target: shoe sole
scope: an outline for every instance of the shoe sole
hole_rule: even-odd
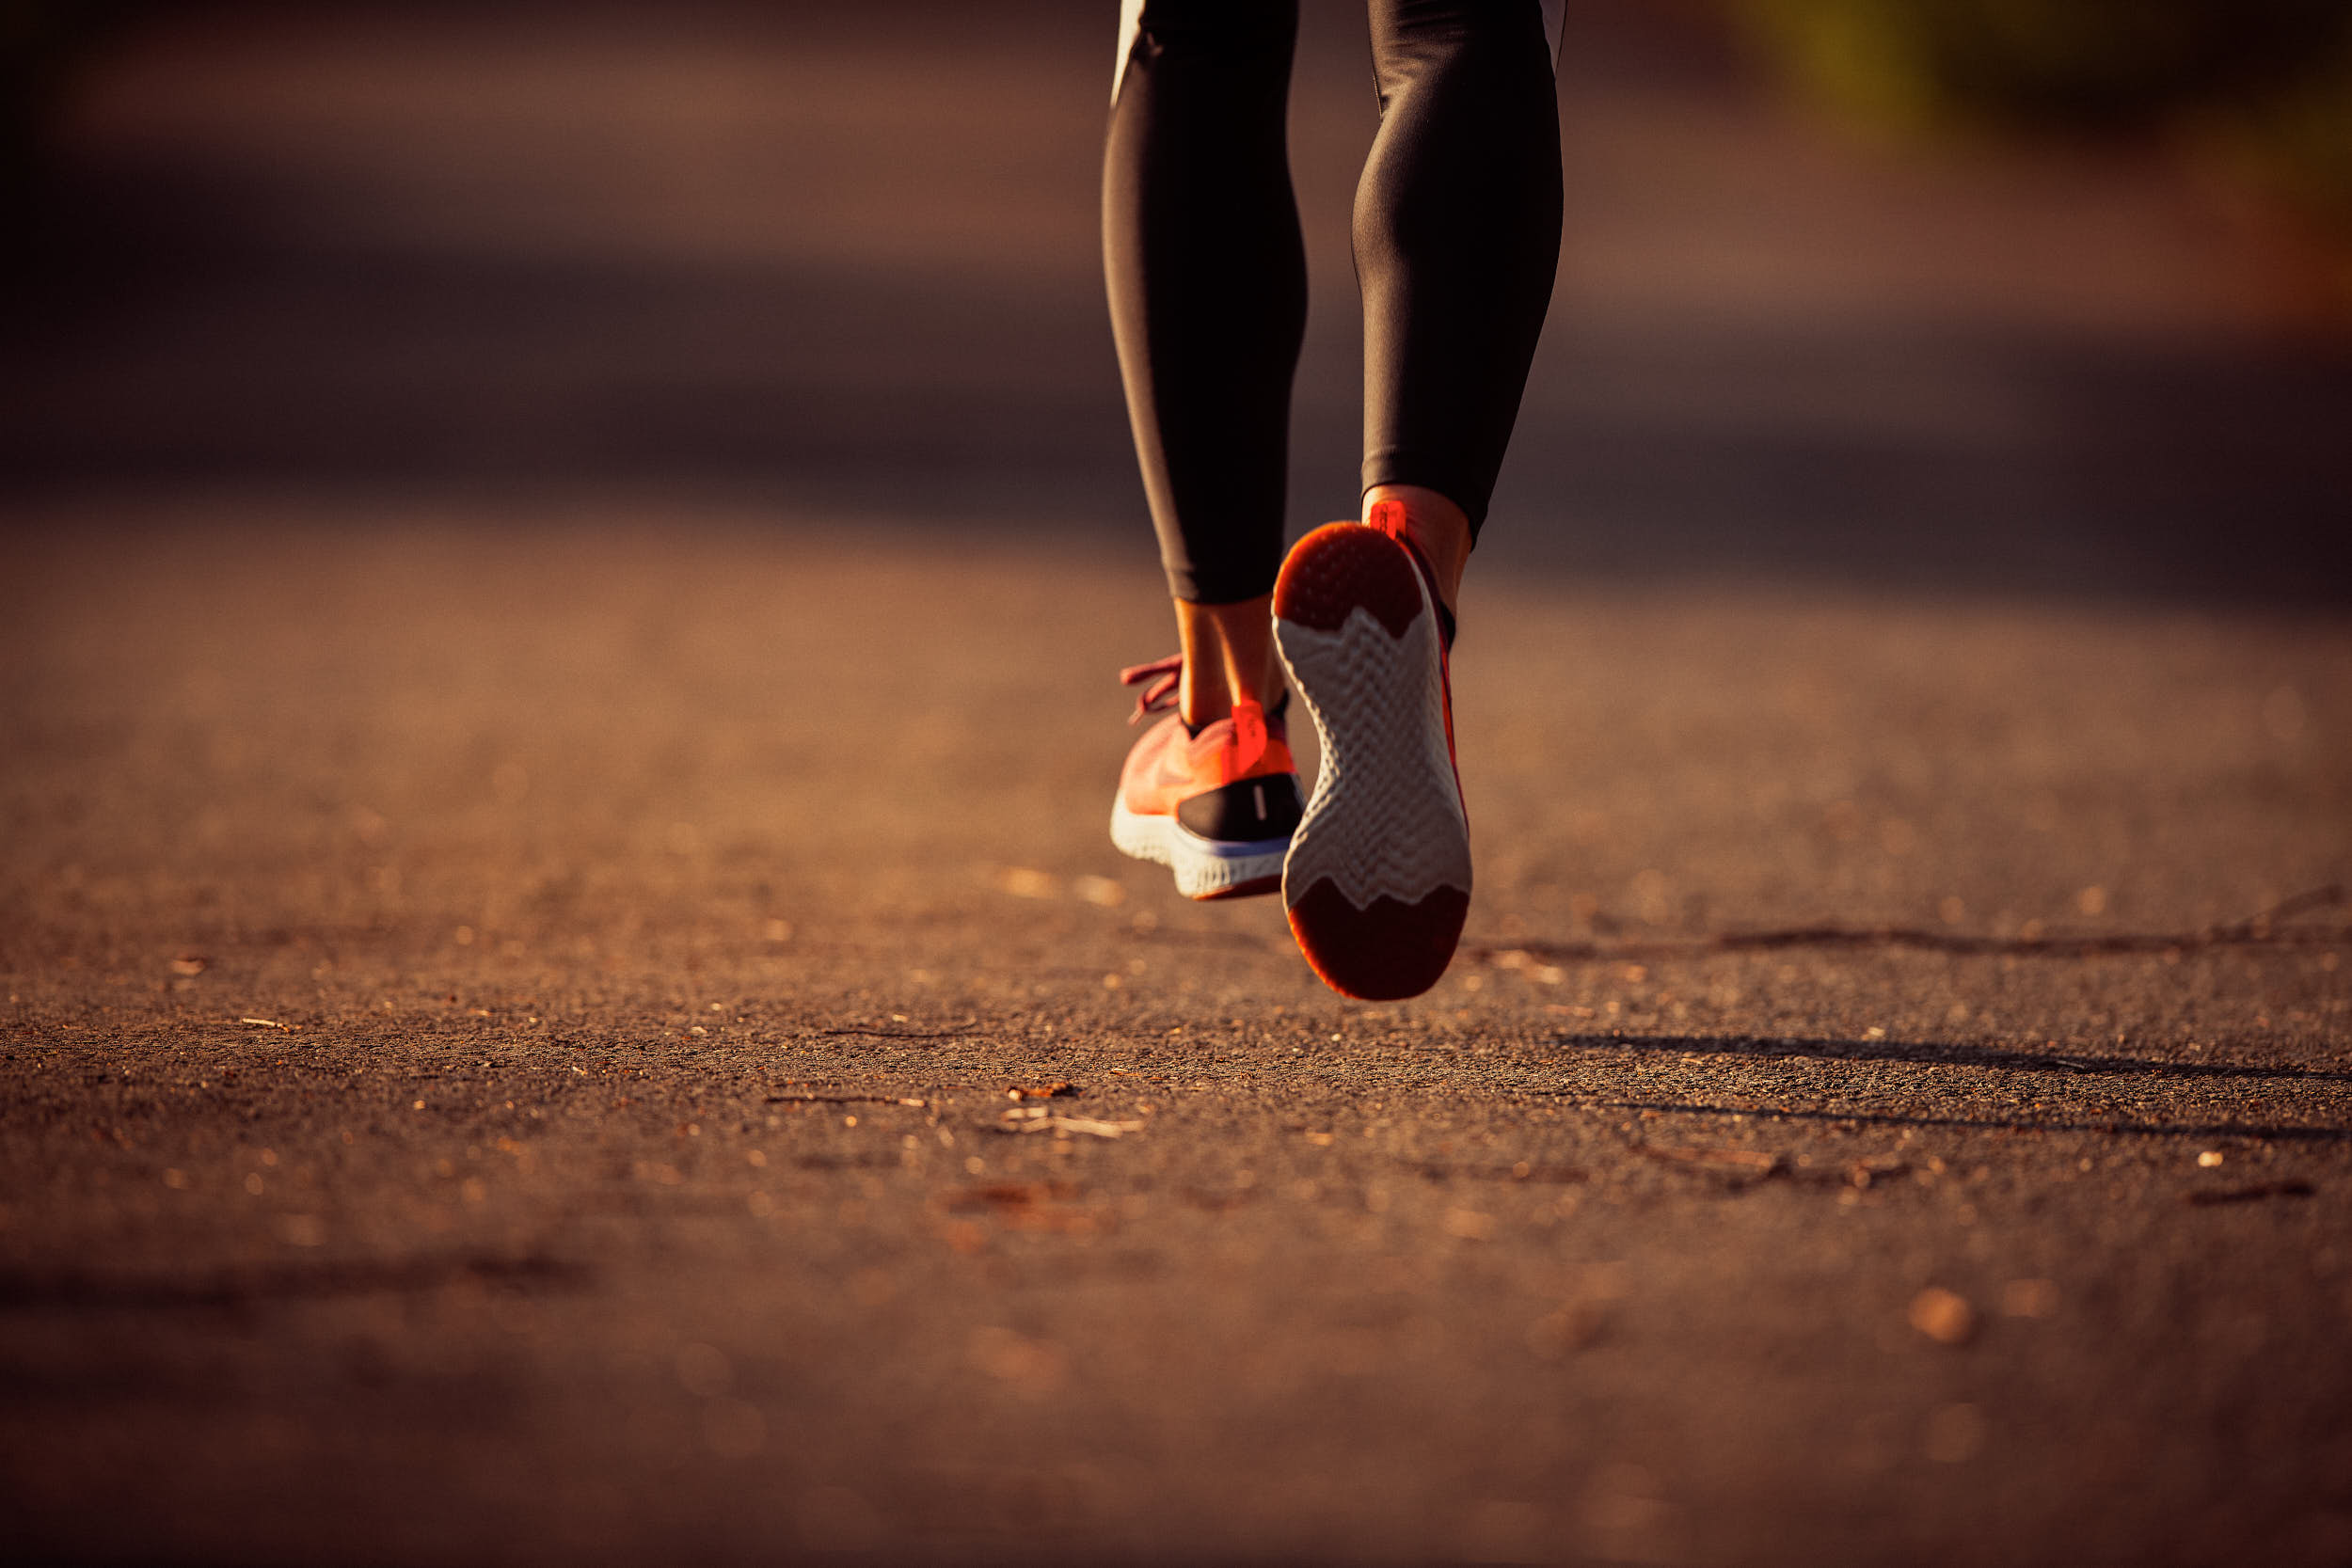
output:
[[[1332,990],[1364,1000],[1399,1000],[1426,992],[1449,966],[1467,914],[1471,885],[1468,828],[1447,737],[1441,647],[1436,616],[1420,572],[1403,547],[1383,533],[1351,523],[1317,529],[1292,550],[1278,580],[1274,600],[1276,646],[1321,739],[1322,763],[1283,870],[1283,891],[1292,929],[1309,963]]]
[[[1168,816],[1138,815],[1115,800],[1109,832],[1116,847],[1128,856],[1166,865],[1172,871],[1179,894],[1198,901],[1211,901],[1272,894],[1279,889],[1289,837],[1236,843],[1205,839]]]

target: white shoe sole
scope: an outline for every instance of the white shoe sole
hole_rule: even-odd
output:
[[[1275,892],[1279,885],[1291,837],[1239,843],[1214,841],[1190,832],[1172,817],[1135,814],[1116,800],[1110,822],[1110,835],[1116,847],[1131,857],[1166,865],[1172,871],[1177,891],[1185,897],[1201,901]]]
[[[1278,588],[1277,605],[1339,624],[1322,626],[1278,613],[1274,634],[1280,657],[1321,739],[1322,764],[1284,867],[1284,895],[1302,950],[1327,983],[1348,994],[1380,1000],[1420,994],[1441,975],[1456,943],[1472,885],[1469,830],[1446,736],[1446,709],[1438,620],[1420,574],[1401,546],[1368,530],[1384,550],[1352,536],[1303,542],[1283,573],[1291,592]],[[1390,609],[1386,624],[1374,607]]]

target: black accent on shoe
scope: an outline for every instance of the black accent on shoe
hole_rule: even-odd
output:
[[[1201,837],[1227,843],[1250,843],[1283,837],[1293,832],[1304,812],[1295,774],[1279,773],[1242,780],[1183,800],[1176,809],[1177,821],[1185,829]]]

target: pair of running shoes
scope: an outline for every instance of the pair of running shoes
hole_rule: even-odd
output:
[[[1364,523],[1334,522],[1305,535],[1286,557],[1273,594],[1274,641],[1291,683],[1315,726],[1323,755],[1311,795],[1304,799],[1286,736],[1287,694],[1269,711],[1254,701],[1236,702],[1233,714],[1192,730],[1172,711],[1139,739],[1126,760],[1113,809],[1110,836],[1123,853],[1171,867],[1179,893],[1200,901],[1282,893],[1293,934],[1312,968],[1335,991],[1372,1001],[1418,996],[1435,985],[1451,961],[1467,912],[1471,886],[1469,833],[1453,742],[1449,666],[1452,623],[1435,591],[1435,574],[1406,531],[1404,507],[1383,501]],[[1175,705],[1182,656],[1122,671],[1122,682],[1144,687],[1133,721]]]

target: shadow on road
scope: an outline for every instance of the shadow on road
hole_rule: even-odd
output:
[[[578,1263],[534,1254],[513,1258],[470,1254],[452,1257],[338,1260],[236,1269],[183,1277],[159,1275],[109,1277],[92,1273],[0,1273],[0,1312],[71,1310],[238,1309],[266,1302],[328,1299],[385,1293],[427,1293],[461,1284],[538,1293],[580,1291],[593,1284],[593,1273]]]
[[[2352,1143],[2352,1127],[2283,1124],[2207,1123],[2137,1123],[2109,1120],[2050,1120],[1995,1117],[1984,1117],[1917,1116],[1879,1112],[1811,1110],[1756,1105],[1724,1106],[1693,1103],[1627,1101],[1597,1101],[1589,1102],[1611,1109],[1705,1117],[1763,1117],[1804,1122],[1850,1123],[1873,1126],[2049,1132],[2074,1132],[2121,1136],[2235,1138],[2311,1143]]]
[[[1801,1057],[1848,1061],[1883,1061],[2066,1074],[2293,1081],[2352,1082],[2352,1073],[2288,1066],[2174,1062],[2131,1057],[2069,1055],[1950,1043],[1805,1038],[1658,1038],[1567,1036],[1553,1040],[1555,1044],[1597,1046],[1604,1037],[1608,1049],[1685,1055],[1719,1055],[1763,1060]]]

